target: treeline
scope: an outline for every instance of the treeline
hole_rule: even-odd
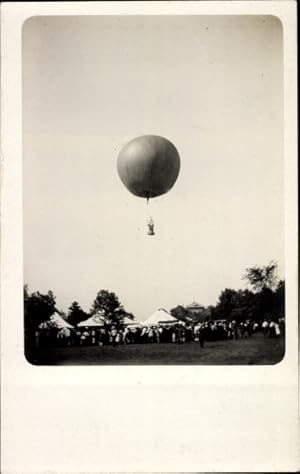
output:
[[[266,318],[276,318],[284,316],[285,300],[285,282],[277,277],[277,266],[276,262],[271,262],[263,267],[256,267],[248,268],[242,278],[246,281],[250,289],[237,290],[227,288],[222,291],[215,306],[201,307],[198,312],[192,312],[180,304],[172,309],[171,313],[179,320],[193,322],[215,319],[221,319],[241,321],[249,319],[260,321]],[[105,290],[99,290],[92,304],[89,312],[85,312],[76,300],[71,304],[66,315],[59,312],[56,306],[56,299],[52,291],[45,294],[39,292],[29,293],[28,287],[24,286],[24,316],[25,330],[27,334],[31,333],[42,323],[49,320],[52,315],[57,312],[72,325],[75,326],[93,316],[100,319],[107,325],[115,324],[118,328],[123,322],[124,318],[134,319],[134,316],[126,311],[115,293]]]
[[[25,332],[29,333],[33,331],[42,323],[49,320],[54,313],[58,313],[67,321],[72,325],[76,325],[92,316],[97,317],[107,324],[113,324],[120,325],[125,318],[134,319],[133,315],[125,310],[115,293],[104,290],[100,290],[97,294],[92,304],[90,311],[86,312],[82,309],[77,301],[74,301],[69,308],[66,315],[57,310],[56,303],[56,298],[51,290],[44,294],[36,292],[30,294],[27,285],[24,286],[24,316]]]
[[[238,290],[227,288],[222,291],[215,306],[200,307],[198,311],[190,311],[188,308],[181,305],[171,309],[171,314],[175,317],[181,320],[199,322],[197,321],[224,319],[240,322],[250,319],[258,322],[265,319],[283,317],[285,316],[285,281],[278,278],[277,271],[277,263],[272,261],[268,265],[261,267],[256,266],[251,268],[248,268],[242,278],[248,285],[251,289],[240,289]]]

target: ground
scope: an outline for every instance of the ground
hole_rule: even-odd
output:
[[[259,365],[268,365],[280,362],[284,355],[284,338],[264,338],[262,334],[258,333],[249,338],[234,340],[210,342],[206,342],[203,349],[198,343],[186,343],[181,345],[173,344],[148,344],[122,345],[117,347],[107,346],[65,347],[39,350],[39,352],[28,356],[29,362],[40,365]]]

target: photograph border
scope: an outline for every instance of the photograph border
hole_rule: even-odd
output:
[[[93,427],[114,426],[107,439],[98,439],[102,450],[101,471],[129,472],[178,471],[178,467],[188,471],[266,471],[297,471],[298,347],[298,297],[297,146],[297,49],[296,5],[293,1],[175,2],[103,2],[19,3],[2,5],[1,46],[2,79],[1,98],[2,102],[1,215],[1,317],[2,388],[2,459],[3,472],[99,472],[98,458],[95,454],[97,433]],[[285,210],[286,336],[286,355],[279,364],[266,366],[34,366],[25,361],[23,341],[23,290],[22,137],[21,43],[22,25],[30,16],[65,15],[92,15],[148,15],[152,14],[167,15],[274,15],[282,22],[284,37],[284,108]],[[35,411],[41,409],[46,402],[52,409],[44,415],[42,430],[57,448],[55,459],[36,430]],[[168,400],[172,400],[170,407],[172,417],[167,418],[168,428],[156,425],[148,450],[150,418],[156,409],[162,420],[166,415],[161,408],[168,406]],[[117,409],[115,415],[108,401],[112,399],[124,409],[122,394],[130,410],[135,409],[134,418],[136,425],[125,415],[120,428],[120,417],[125,413]],[[214,447],[202,439],[203,447],[195,443],[195,438],[202,421],[209,441],[213,439],[209,430],[214,430],[215,442]],[[50,418],[59,407],[61,403],[65,410],[62,419],[70,425],[66,429],[69,439],[60,430],[61,425]],[[76,427],[81,431],[86,452],[72,450],[71,435],[75,433]],[[83,398],[88,422],[82,417],[75,417],[77,425],[69,420]],[[93,404],[98,400],[111,410],[91,418]],[[230,455],[230,447],[234,441],[236,453],[241,451],[246,444],[251,454],[237,459]],[[193,407],[193,420],[187,415],[185,420],[175,416],[180,407]],[[172,437],[174,452],[172,456],[167,450],[168,444],[163,439],[173,431],[178,433],[178,439]],[[149,409],[140,428],[138,423],[143,412],[142,398]],[[137,454],[133,444],[140,435],[141,451]],[[119,451],[119,456],[112,454],[122,439],[124,444]],[[208,412],[197,413],[197,406],[205,406]],[[188,433],[185,442],[181,441],[180,433]],[[235,428],[237,423],[242,436],[238,437]],[[153,437],[160,441],[160,445],[153,442]],[[123,440],[127,428],[128,439]]]

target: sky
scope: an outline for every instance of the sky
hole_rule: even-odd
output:
[[[204,305],[215,304],[223,288],[245,288],[242,278],[246,268],[276,260],[280,277],[284,277],[284,204],[282,35],[280,22],[273,16],[75,16],[31,17],[23,26],[23,125],[24,281],[31,291],[54,292],[59,310],[66,311],[75,299],[85,310],[89,310],[98,291],[104,289],[115,292],[126,309],[142,321],[159,308],[171,309],[179,304],[186,305],[194,301]],[[181,169],[175,186],[165,195],[151,200],[148,207],[145,200],[130,194],[118,177],[116,164],[119,151],[131,139],[144,134],[162,135],[172,141],[180,153]],[[155,236],[147,236],[147,220],[150,214],[155,221]]]

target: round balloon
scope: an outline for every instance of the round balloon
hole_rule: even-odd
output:
[[[132,140],[123,147],[119,154],[117,164],[118,173],[122,182],[131,193],[137,196],[149,199],[162,195],[169,191],[173,186],[177,179],[180,168],[180,159],[179,154],[176,148],[170,141],[163,137],[154,135],[144,135],[136,138]]]

